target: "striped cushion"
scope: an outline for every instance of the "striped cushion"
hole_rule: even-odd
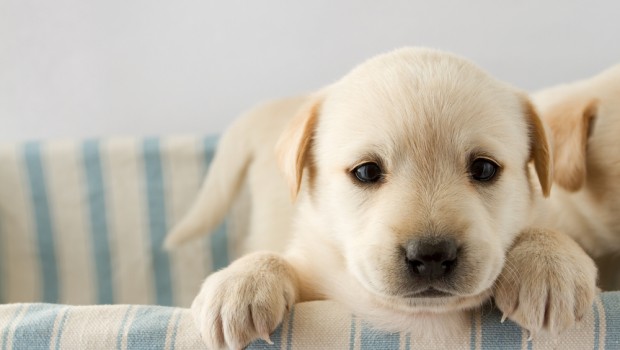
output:
[[[200,283],[209,272],[227,265],[231,251],[223,227],[208,239],[196,241],[171,253],[163,252],[161,245],[166,231],[189,207],[198,189],[213,154],[216,138],[175,137],[167,138],[92,140],[84,142],[66,141],[0,145],[0,302],[37,302],[75,304],[106,304],[115,303],[154,304],[170,306],[188,306],[198,290]]]
[[[374,330],[358,318],[349,314],[336,303],[326,301],[297,304],[278,329],[271,336],[273,346],[261,341],[254,342],[248,349],[366,349],[371,350],[394,349],[516,349],[620,349],[620,292],[602,294],[578,327],[554,339],[546,335],[538,335],[531,341],[527,341],[528,333],[510,322],[500,323],[500,315],[497,311],[487,308],[474,313],[467,332],[430,343],[413,338],[407,333],[384,333]],[[0,349],[204,349],[187,309],[153,306],[118,305],[110,306],[69,306],[45,304],[13,304],[0,307]]]

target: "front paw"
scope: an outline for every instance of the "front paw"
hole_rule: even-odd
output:
[[[495,303],[504,315],[530,331],[530,337],[542,330],[557,334],[573,326],[575,321],[579,321],[592,305],[596,292],[596,283],[597,269],[591,258],[569,237],[552,231],[532,229],[522,233],[517,239],[507,255],[505,266],[496,283],[494,293]]]
[[[225,269],[215,273],[208,277],[194,301],[191,308],[193,317],[200,331],[203,341],[212,349],[228,348],[235,349],[241,349],[254,340],[260,338],[270,342],[269,334],[280,324],[285,314],[294,303],[297,297],[297,293],[295,276],[291,266],[282,258],[275,254],[269,253],[256,253],[239,259]]]

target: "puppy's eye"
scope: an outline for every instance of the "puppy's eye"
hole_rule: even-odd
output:
[[[370,162],[371,163],[365,163],[358,166],[353,170],[353,173],[359,181],[366,183],[374,183],[378,181],[382,178],[382,171],[378,164]]]
[[[497,172],[499,166],[494,162],[489,159],[485,158],[477,158],[471,163],[470,168],[470,173],[472,178],[477,181],[484,182],[492,180],[496,176]]]

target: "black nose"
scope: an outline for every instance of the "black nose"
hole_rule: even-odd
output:
[[[456,264],[458,251],[457,243],[452,239],[419,239],[408,242],[405,248],[407,262],[413,274],[430,280],[437,279],[445,276],[451,272]]]

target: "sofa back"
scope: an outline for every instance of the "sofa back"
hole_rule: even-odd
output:
[[[201,183],[214,152],[217,138],[169,137],[165,138],[120,138],[105,140],[36,142],[0,144],[0,302],[38,302],[76,304],[108,304],[117,303],[189,306],[203,279],[212,271],[227,265],[231,251],[224,225],[214,234],[192,242],[172,252],[162,250],[162,243],[167,230],[188,210]]]

